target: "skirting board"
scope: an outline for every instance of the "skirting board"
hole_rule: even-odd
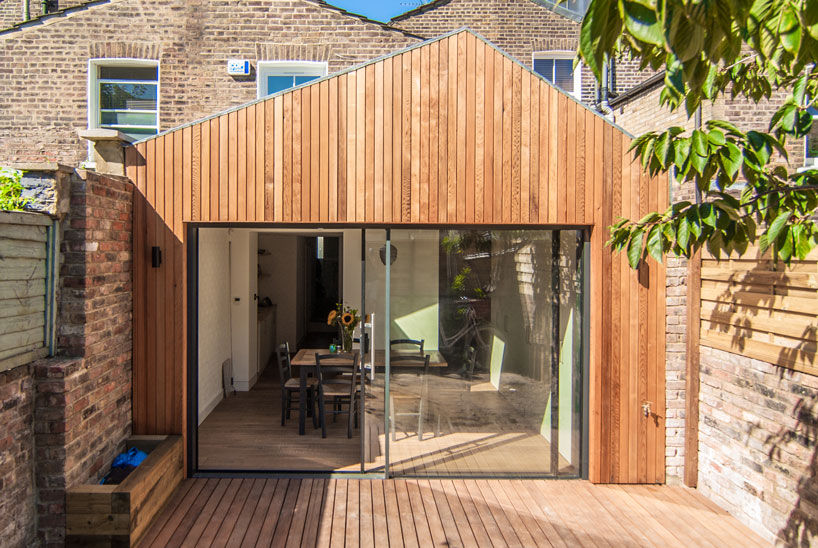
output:
[[[242,392],[249,391],[256,383],[258,379],[259,374],[255,374],[249,381],[242,381],[234,379],[234,387],[237,392]]]
[[[199,415],[198,424],[200,425],[215,408],[223,398],[223,391],[219,390],[210,401],[204,407],[199,409]]]

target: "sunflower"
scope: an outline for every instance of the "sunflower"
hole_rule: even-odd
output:
[[[341,323],[346,326],[348,326],[352,325],[355,319],[353,314],[349,312],[345,312],[341,317]]]
[[[338,314],[337,310],[331,310],[328,316],[327,323],[327,325],[332,325],[336,319],[336,318]]]

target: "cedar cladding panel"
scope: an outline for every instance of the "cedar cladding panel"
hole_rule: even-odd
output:
[[[184,228],[186,222],[239,222],[375,224],[585,226],[591,228],[590,303],[590,479],[597,482],[651,483],[664,482],[664,268],[652,262],[633,272],[622,255],[613,255],[605,245],[608,227],[619,217],[663,207],[668,201],[665,179],[649,180],[628,153],[629,140],[623,133],[468,31],[461,31],[356,69],[143,142],[127,149],[128,174],[135,182],[139,196],[134,223],[141,251],[135,253],[135,288],[134,433],[182,433],[185,377]],[[156,244],[163,248],[163,266],[151,269],[150,248]],[[651,401],[652,416],[644,418],[640,405]]]

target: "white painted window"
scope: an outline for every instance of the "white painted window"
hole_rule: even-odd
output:
[[[581,67],[578,65],[575,70],[573,66],[575,56],[575,52],[563,51],[549,51],[547,52],[535,52],[533,56],[533,69],[547,80],[567,92],[579,99],[581,98]]]
[[[159,130],[159,62],[154,60],[132,59],[91,59],[89,63],[88,106],[88,128],[101,128],[116,129],[136,140],[157,134]]]
[[[564,11],[572,15],[580,18],[584,16],[590,3],[590,0],[564,0],[560,1],[554,0],[545,0],[545,3],[553,7],[557,12]]]
[[[259,61],[257,68],[257,92],[259,98],[294,87],[327,75],[328,67],[327,62],[301,61]]]
[[[813,122],[809,133],[806,138],[805,165],[809,167],[818,167],[818,108],[814,107],[810,107],[808,111],[813,116]]]

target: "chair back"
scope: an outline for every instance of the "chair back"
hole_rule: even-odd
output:
[[[359,372],[359,352],[351,352],[353,353],[315,354],[316,364],[316,375],[320,386],[322,386],[325,380],[325,375],[329,373],[346,372],[350,372],[350,395],[354,394],[356,382]],[[351,370],[349,365],[343,365],[327,364],[331,360],[335,362],[339,360],[351,362]],[[321,363],[322,359],[324,362],[323,366]]]
[[[280,377],[280,379],[282,386],[292,377],[289,346],[288,341],[278,346],[277,350],[277,354]]]
[[[419,368],[422,367],[425,375],[428,371],[430,360],[430,354],[419,354],[417,355],[402,355],[390,356],[390,363],[399,363],[404,366],[410,366],[415,365]]]
[[[418,347],[418,354],[423,354],[424,348],[425,339],[420,340],[408,339],[394,339],[390,341],[390,348],[396,345],[409,345]]]

